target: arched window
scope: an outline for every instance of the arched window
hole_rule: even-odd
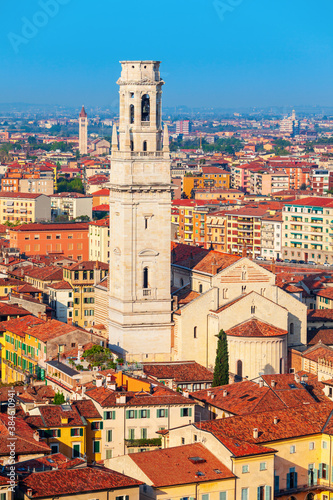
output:
[[[143,271],[143,288],[146,289],[149,287],[148,284],[148,267],[145,267]]]
[[[134,106],[132,103],[130,106],[130,124],[134,124]]]
[[[149,122],[150,120],[150,98],[148,94],[146,94],[142,96],[141,107],[141,121],[144,122]]]
[[[147,141],[144,141],[143,144],[143,151],[146,152],[147,150]]]
[[[290,334],[294,334],[294,323],[290,323],[289,332]]]
[[[236,372],[238,377],[241,378],[242,378],[242,361],[240,360],[238,360],[236,366]]]

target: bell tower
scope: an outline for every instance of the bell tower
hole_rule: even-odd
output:
[[[121,76],[118,81],[120,97],[119,134],[113,126],[110,184],[110,273],[109,296],[109,344],[127,359],[142,360],[169,360],[171,355],[171,306],[170,283],[171,193],[169,140],[167,126],[162,133],[162,87],[164,83],[160,76],[159,61],[123,61]]]
[[[87,114],[83,105],[79,116],[79,152],[82,156],[87,154],[87,143],[88,123]]]

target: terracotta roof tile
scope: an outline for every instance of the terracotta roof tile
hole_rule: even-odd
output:
[[[260,321],[257,319],[251,319],[237,325],[230,329],[226,331],[227,336],[252,337],[267,337],[280,336],[287,335],[287,331],[276,327],[270,324]]]
[[[28,489],[32,489],[32,498],[61,496],[62,495],[76,495],[86,492],[126,488],[142,485],[142,482],[108,469],[85,467],[87,468],[68,469],[64,469],[30,474],[29,476],[21,481],[21,487],[25,493]]]
[[[213,381],[213,373],[203,366],[193,361],[185,361],[183,362],[161,362],[143,363],[143,370],[145,374],[160,380],[172,380],[176,382],[186,382]]]
[[[162,487],[221,480],[224,479],[233,478],[234,474],[212,453],[205,448],[201,443],[193,444],[141,453],[136,453],[128,455],[135,464],[137,465],[150,480],[155,487]]]
[[[42,454],[46,454],[50,452],[49,446],[45,443],[39,440],[39,438],[35,439],[35,431],[23,419],[16,416],[15,423],[15,434],[18,438],[16,442],[16,447],[15,451],[16,455]],[[3,413],[0,413],[0,455],[9,456],[8,439],[11,435],[7,425],[10,425],[9,416]]]

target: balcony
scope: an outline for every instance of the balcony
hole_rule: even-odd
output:
[[[162,440],[160,436],[159,438],[145,439],[127,439],[126,438],[125,443],[127,447],[160,447],[162,443]]]
[[[131,156],[134,157],[163,157],[164,155],[164,153],[162,152],[147,152],[143,151],[145,152],[131,152]]]
[[[333,485],[327,480],[323,479],[319,479],[313,484],[306,484],[298,485],[295,487],[276,490],[274,492],[274,497],[285,496],[289,496],[301,492],[329,491],[332,492],[333,490]]]

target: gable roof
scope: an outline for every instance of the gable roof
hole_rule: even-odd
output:
[[[50,447],[44,442],[39,440],[39,436],[36,435],[35,432],[22,418],[16,417],[15,422],[15,428],[14,435],[18,437],[15,443],[15,450],[16,456],[20,455],[39,454],[48,454],[50,451]],[[10,451],[8,447],[9,439],[12,435],[11,420],[9,420],[9,415],[0,412],[0,455],[8,456]]]
[[[180,362],[159,362],[143,363],[143,370],[146,375],[159,379],[170,379],[176,382],[206,381],[213,381],[213,373],[203,366],[194,361],[182,361]]]
[[[163,487],[220,480],[236,477],[228,468],[200,443],[186,445],[146,452],[130,454],[129,457],[151,481],[154,487]]]
[[[143,484],[142,482],[112,470],[101,468],[86,467],[84,468],[55,470],[31,474],[20,482],[21,488],[26,494],[28,489],[32,489],[32,494],[29,498],[50,497],[65,495],[76,495],[86,492],[125,488],[134,487]]]

